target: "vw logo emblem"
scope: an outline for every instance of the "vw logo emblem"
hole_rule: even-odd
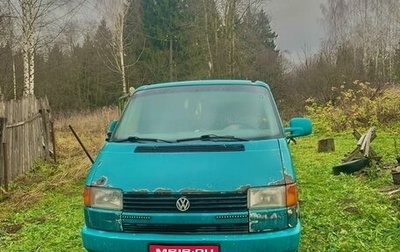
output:
[[[184,212],[182,211],[187,211],[190,207],[190,203],[188,199],[185,197],[180,197],[176,202],[176,206],[178,210]]]

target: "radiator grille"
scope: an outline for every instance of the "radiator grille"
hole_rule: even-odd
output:
[[[202,212],[247,211],[247,193],[243,192],[235,192],[233,193],[216,193],[194,194],[162,194],[156,193],[152,194],[134,193],[125,193],[123,199],[123,210],[129,212],[180,212],[176,206],[176,201],[181,197],[186,197],[190,202],[190,208],[185,212]]]

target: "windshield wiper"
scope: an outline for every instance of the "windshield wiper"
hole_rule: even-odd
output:
[[[208,135],[203,135],[198,137],[188,138],[177,139],[176,142],[194,141],[198,140],[203,141],[242,141],[249,141],[246,139],[238,138],[234,136],[227,135],[223,135],[207,134]]]
[[[131,136],[120,140],[116,140],[113,142],[159,142],[172,143],[172,142],[167,140],[155,138],[144,138],[135,136]]]

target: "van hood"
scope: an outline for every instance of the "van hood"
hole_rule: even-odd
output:
[[[118,188],[126,192],[160,192],[227,191],[236,191],[245,190],[249,187],[265,186],[275,184],[284,184],[288,177],[293,178],[293,171],[285,169],[284,166],[291,168],[291,164],[285,164],[284,160],[290,161],[287,147],[282,151],[281,146],[286,146],[283,139],[242,142],[238,143],[198,142],[191,144],[160,144],[106,143],[96,159],[87,179],[88,185]]]

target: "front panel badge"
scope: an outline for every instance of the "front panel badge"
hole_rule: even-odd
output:
[[[190,207],[190,201],[185,197],[180,197],[176,202],[176,206],[178,210],[183,212],[188,210]]]

